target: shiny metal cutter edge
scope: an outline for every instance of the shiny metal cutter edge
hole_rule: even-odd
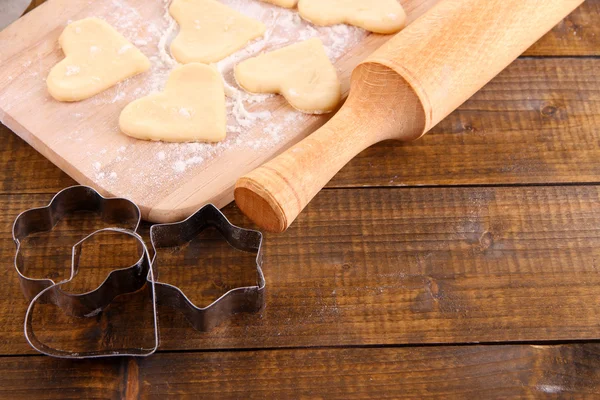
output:
[[[242,228],[231,224],[224,214],[212,204],[208,204],[183,221],[174,223],[153,225],[150,230],[151,241],[155,253],[152,263],[152,268],[156,277],[155,285],[159,304],[168,306],[180,310],[195,329],[201,331],[208,331],[233,315],[242,312],[260,312],[265,306],[265,289],[266,285],[262,267],[263,258],[262,245],[263,237],[261,232]],[[230,290],[205,307],[198,307],[188,298],[180,288],[160,281],[159,268],[157,260],[160,249],[177,247],[187,243],[210,226],[216,228],[229,244],[236,249],[247,252],[256,253],[257,284],[253,286],[235,288]]]
[[[108,198],[101,195],[93,188],[86,186],[72,186],[57,193],[46,206],[27,210],[17,216],[13,225],[12,234],[16,247],[14,266],[18,274],[22,291],[26,299],[30,301],[34,298],[43,290],[60,282],[55,282],[51,279],[40,279],[27,277],[22,271],[24,265],[21,256],[21,240],[33,234],[51,231],[62,218],[69,214],[86,211],[99,213],[105,220],[109,216],[120,220],[131,219],[132,223],[126,229],[136,232],[141,220],[141,213],[137,205],[129,200],[122,198]],[[62,284],[73,279],[77,269],[72,264],[71,269],[71,276],[62,282]],[[86,297],[96,291],[73,296]]]
[[[146,356],[154,353],[158,347],[159,337],[154,285],[149,252],[143,239],[135,232],[141,220],[141,213],[137,205],[125,198],[107,198],[101,195],[93,188],[86,186],[72,186],[57,193],[46,206],[27,210],[19,214],[15,220],[12,232],[16,247],[14,265],[19,277],[21,288],[26,299],[30,302],[26,313],[24,332],[26,339],[33,348],[46,355],[61,358],[88,358],[127,355]],[[104,351],[80,353],[70,352],[52,348],[39,341],[35,335],[31,322],[35,304],[39,302],[50,303],[60,308],[68,315],[79,317],[91,316],[97,314],[110,304],[118,296],[139,290],[149,282],[151,286],[154,326],[154,347],[147,349],[121,349],[114,351]],[[130,225],[133,230],[121,228],[111,228],[101,229],[91,233],[75,244],[72,249],[71,270],[70,277],[56,283],[51,279],[42,279],[30,278],[22,273],[23,261],[20,257],[21,240],[34,233],[51,231],[60,220],[69,214],[82,211],[96,212],[106,219],[111,216],[116,220],[133,220]],[[142,253],[139,260],[132,266],[111,271],[103,282],[95,289],[89,292],[80,294],[72,294],[62,291],[60,287],[73,279],[77,273],[81,245],[96,234],[107,231],[123,233],[134,237],[138,242]]]
[[[80,302],[81,296],[67,294],[60,289],[62,285],[68,283],[71,279],[62,281],[46,288],[36,295],[31,301],[26,312],[24,327],[25,338],[32,348],[43,354],[57,358],[76,359],[99,358],[121,356],[129,356],[144,357],[154,354],[160,345],[156,296],[156,291],[150,256],[148,249],[142,237],[135,232],[129,230],[116,228],[106,228],[95,231],[74,245],[72,251],[72,270],[77,268],[78,259],[83,243],[99,233],[110,232],[125,234],[130,236],[138,241],[142,253],[137,263],[130,267],[111,271],[103,283],[95,290],[86,294],[86,299],[90,295],[96,295],[94,301],[91,306]],[[33,311],[37,303],[50,303],[60,308],[68,315],[91,317],[103,311],[118,296],[135,292],[142,289],[145,285],[149,285],[152,305],[153,335],[153,345],[147,348],[141,347],[81,352],[66,351],[48,346],[38,339],[32,325]],[[88,313],[84,315],[68,312],[74,307],[83,307]],[[98,307],[92,311],[92,307]]]
[[[122,198],[106,198],[89,186],[74,186],[58,192],[47,206],[28,210],[18,215],[13,226],[13,238],[16,244],[15,267],[19,276],[24,295],[30,302],[26,315],[24,327],[25,336],[30,345],[39,352],[53,357],[77,359],[117,356],[149,356],[157,350],[160,342],[159,336],[157,303],[165,304],[181,311],[196,330],[206,331],[221,323],[225,319],[240,312],[258,312],[264,308],[265,280],[262,269],[262,232],[241,228],[231,224],[222,212],[212,204],[206,205],[184,221],[168,224],[155,225],[151,227],[151,240],[155,255],[151,261],[145,241],[136,233],[141,217],[139,209],[133,202]],[[136,281],[128,290],[111,290],[111,285],[117,286],[125,279],[140,275],[134,271],[144,270],[144,260],[149,269],[143,284],[150,284],[153,308],[155,346],[151,348],[120,349],[111,351],[97,351],[77,353],[52,348],[38,341],[32,327],[32,315],[36,303],[46,301],[62,308],[67,304],[67,314],[78,316],[92,316],[103,310],[115,297],[141,289],[141,281]],[[208,307],[200,308],[193,304],[181,289],[169,284],[156,281],[154,272],[157,250],[161,248],[179,246],[186,243],[208,227],[215,227],[233,248],[244,251],[256,253],[257,285],[232,289],[215,300]],[[118,228],[101,229],[90,234],[73,246],[71,276],[67,279],[56,283],[50,279],[35,279],[27,277],[21,272],[22,262],[19,258],[21,240],[33,233],[50,231],[62,217],[72,212],[83,211],[94,211],[115,216],[127,217],[127,207],[136,221],[133,230]],[[79,253],[82,243],[102,231],[109,231],[125,233],[137,239],[143,251],[139,261],[131,267],[112,271],[98,288],[90,292],[81,294],[70,294],[61,290],[60,286],[72,280],[76,274]],[[105,210],[103,206],[120,203],[122,207],[117,207],[117,212],[111,213],[111,206]],[[178,234],[170,239],[160,236],[165,232]],[[63,202],[70,206],[63,209]]]

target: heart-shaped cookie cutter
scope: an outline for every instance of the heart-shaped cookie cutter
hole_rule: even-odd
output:
[[[71,278],[57,283],[44,289],[32,299],[26,312],[24,330],[26,340],[36,350],[46,355],[61,358],[74,358],[78,359],[117,356],[147,356],[152,354],[157,350],[159,343],[158,320],[157,316],[154,280],[149,252],[142,237],[133,231],[115,228],[105,228],[92,233],[73,246],[72,253],[72,271]],[[87,318],[96,316],[109,306],[115,298],[121,295],[137,292],[143,288],[148,283],[150,290],[150,300],[152,304],[153,345],[149,347],[144,346],[81,352],[66,351],[49,346],[38,339],[32,324],[35,306],[40,303],[57,305],[66,315]],[[82,245],[95,236],[107,232],[117,233],[127,235],[133,238],[138,242],[141,253],[138,261],[130,267],[111,271],[101,285],[95,290],[82,294],[71,294],[62,290],[61,286],[70,282],[77,273]]]

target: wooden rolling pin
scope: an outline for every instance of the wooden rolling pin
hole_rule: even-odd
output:
[[[279,232],[286,230],[308,203],[343,166],[365,148],[386,139],[412,140],[420,137],[475,93],[555,25],[581,4],[584,0],[443,0],[372,54],[353,71],[349,96],[341,110],[324,126],[282,154],[238,180],[235,190],[235,200],[240,209],[258,225],[268,231]]]

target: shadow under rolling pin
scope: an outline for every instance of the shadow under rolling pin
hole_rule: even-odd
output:
[[[271,232],[284,232],[309,202],[343,166],[364,149],[378,142],[389,139],[413,140],[421,136],[468,99],[560,21],[581,4],[584,0],[443,0],[376,51],[353,71],[349,96],[342,108],[327,124],[282,154],[238,180],[235,189],[235,199],[239,208],[260,227]]]

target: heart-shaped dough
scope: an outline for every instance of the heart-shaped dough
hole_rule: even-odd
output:
[[[317,25],[326,26],[344,23],[361,27],[369,31],[377,33],[388,34],[395,33],[403,29],[406,23],[406,15],[402,7],[397,0],[372,0],[368,1],[360,0],[300,0],[298,4],[298,9],[301,16],[305,19]]]
[[[341,91],[340,82],[335,69],[326,54],[322,43],[317,37],[303,42],[298,43],[243,61],[235,67],[235,77],[239,85],[247,91],[253,93],[281,93],[293,107],[303,112],[320,114],[333,111],[341,99]]]
[[[121,131],[128,135],[140,139],[171,142],[184,142],[199,141],[216,142],[224,139],[226,134],[226,112],[224,86],[220,73],[214,68],[200,63],[192,63],[175,68],[171,73],[166,84],[164,92],[149,95],[134,101],[126,106],[120,116],[119,122]]]
[[[289,8],[293,8],[297,5],[298,1],[299,0],[262,0],[262,1],[276,5],[282,7]]]
[[[87,18],[72,23],[67,26],[59,38],[59,43],[64,52],[66,57],[52,68],[46,80],[49,93],[58,101],[79,101],[93,96],[132,76],[136,75],[149,69],[150,65],[149,59],[105,21],[97,18]]]
[[[169,9],[170,13],[180,26],[180,32],[171,44],[171,52],[174,58],[181,63],[195,62],[208,63],[218,62],[241,48],[250,41],[263,35],[266,29],[261,22],[245,16],[215,0],[174,0]]]

